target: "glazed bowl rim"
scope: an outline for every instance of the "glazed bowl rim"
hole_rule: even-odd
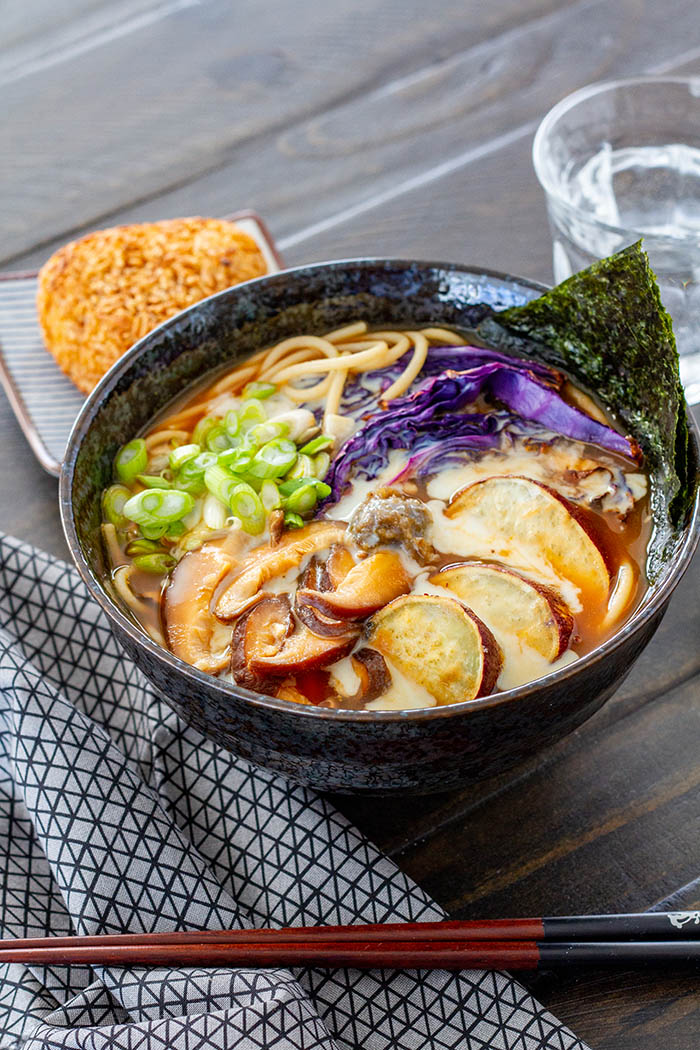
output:
[[[84,583],[109,620],[137,646],[177,675],[181,675],[206,689],[214,689],[224,697],[241,698],[253,705],[295,717],[357,723],[394,723],[431,721],[514,703],[536,690],[583,676],[591,665],[605,659],[656,615],[670,597],[687,568],[700,538],[700,488],[696,491],[692,511],[683,529],[683,537],[669,570],[659,585],[651,585],[649,601],[644,600],[621,629],[590,652],[561,668],[515,688],[458,703],[427,708],[379,711],[321,708],[270,697],[221,680],[191,666],[154,641],[120,610],[94,574],[80,543],[73,513],[72,493],[74,470],[82,442],[90,429],[101,404],[113,391],[118,381],[147,348],[155,337],[178,323],[183,316],[238,291],[249,294],[251,287],[282,284],[291,277],[299,278],[322,271],[348,269],[406,268],[452,271],[476,278],[483,277],[541,292],[548,290],[548,285],[500,271],[458,263],[388,257],[361,257],[325,261],[291,268],[230,287],[197,302],[156,327],[139,340],[115,362],[86,399],[69,435],[59,481],[59,507],[64,534],[73,560]],[[687,406],[686,411],[696,459],[700,459],[700,430]]]

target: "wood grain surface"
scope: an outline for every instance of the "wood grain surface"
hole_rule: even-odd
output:
[[[549,106],[571,90],[592,80],[645,72],[700,72],[700,10],[696,0],[564,0],[436,0],[303,0],[292,5],[282,0],[148,0],[38,2],[30,23],[22,0],[4,4],[0,72],[4,119],[0,131],[0,260],[6,269],[40,264],[55,246],[83,230],[113,222],[255,207],[263,214],[290,264],[355,255],[380,254],[456,260],[550,281],[551,249],[544,204],[529,158],[534,127]],[[678,590],[660,630],[618,693],[595,717],[564,741],[501,777],[446,795],[402,801],[334,799],[339,806],[457,918],[688,907],[700,905],[700,562],[697,558]],[[537,996],[598,1050],[687,1050],[700,1044],[700,996],[695,972],[544,974],[529,981]],[[4,400],[0,400],[0,528],[64,556],[53,481],[37,466]]]

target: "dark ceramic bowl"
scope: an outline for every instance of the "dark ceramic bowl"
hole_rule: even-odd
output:
[[[674,549],[640,607],[616,636],[572,665],[518,689],[458,705],[400,712],[363,712],[320,709],[263,696],[220,681],[189,666],[151,641],[110,598],[101,584],[106,568],[100,533],[100,491],[110,483],[113,459],[118,447],[139,432],[170,400],[209,370],[238,363],[250,353],[300,331],[324,332],[358,317],[383,325],[475,325],[488,307],[500,309],[527,301],[543,289],[524,280],[449,264],[365,260],[322,264],[285,272],[224,291],[184,311],[142,339],[112,369],[87,400],[70,437],[60,487],[61,514],[68,543],[82,577],[107,616],[118,641],[180,716],[215,742],[261,765],[318,788],[353,793],[426,792],[448,788],[495,773],[564,736],[593,714],[618,687],[659,624],[674,589],[688,565],[697,540],[698,507],[678,534]],[[693,461],[698,462],[697,433],[693,425]]]

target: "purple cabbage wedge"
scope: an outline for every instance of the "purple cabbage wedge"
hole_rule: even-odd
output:
[[[397,448],[416,450],[459,436],[465,448],[482,449],[496,447],[500,442],[498,423],[493,414],[460,412],[481,395],[487,395],[500,402],[518,416],[565,437],[594,444],[638,462],[642,456],[637,444],[565,402],[557,390],[564,382],[563,374],[544,366],[535,370],[532,362],[474,348],[454,348],[473,351],[471,361],[479,357],[480,364],[463,371],[448,370],[435,377],[413,393],[393,401],[372,417],[342,446],[325,479],[332,489],[327,501],[339,500],[356,470],[372,478],[386,465],[390,451]]]

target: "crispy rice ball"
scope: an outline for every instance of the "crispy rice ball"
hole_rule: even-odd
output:
[[[45,344],[63,370],[83,392],[89,393],[108,368],[137,340],[182,309],[211,294],[268,272],[264,258],[255,241],[230,221],[195,217],[116,227],[91,233],[62,247],[41,268],[38,280],[37,309]]]

